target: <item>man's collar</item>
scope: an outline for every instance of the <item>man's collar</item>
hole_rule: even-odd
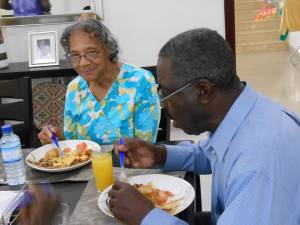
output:
[[[235,134],[243,121],[255,103],[257,99],[257,93],[247,84],[244,89],[239,96],[235,101],[231,107],[223,120],[214,133],[210,135],[210,141],[211,145],[215,151],[220,162],[222,162],[224,156]]]

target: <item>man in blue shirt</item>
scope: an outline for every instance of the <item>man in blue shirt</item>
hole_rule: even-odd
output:
[[[252,89],[249,84],[241,82],[236,74],[234,55],[225,40],[214,31],[207,29],[195,29],[180,34],[170,40],[160,51],[158,63],[158,80],[161,102],[174,122],[174,126],[182,129],[189,134],[199,134],[208,131],[209,135],[208,139],[193,145],[163,146],[154,145],[140,140],[126,140],[125,146],[117,146],[116,151],[125,151],[127,165],[138,168],[146,168],[156,165],[160,165],[166,170],[179,170],[194,171],[200,174],[207,174],[212,173],[213,180],[212,187],[212,225],[300,225],[300,120],[296,115]],[[116,181],[109,194],[111,211],[119,220],[126,224],[134,224],[153,225],[157,224],[172,225],[187,224],[184,222],[155,207],[135,189],[128,184]]]

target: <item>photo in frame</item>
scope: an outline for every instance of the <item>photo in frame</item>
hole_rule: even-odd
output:
[[[44,31],[42,32],[32,32],[28,33],[28,43],[29,63],[29,67],[35,67],[46,66],[59,65],[58,49],[57,36],[57,32],[55,31]]]

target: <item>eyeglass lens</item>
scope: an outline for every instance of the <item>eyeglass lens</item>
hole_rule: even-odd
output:
[[[95,49],[95,51],[91,51],[86,53],[82,55],[78,54],[71,54],[67,56],[69,57],[67,57],[69,61],[73,64],[78,64],[80,62],[81,58],[81,57],[85,57],[86,60],[93,61],[96,59],[99,52],[98,53]]]

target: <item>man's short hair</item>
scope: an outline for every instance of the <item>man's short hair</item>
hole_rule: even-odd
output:
[[[175,77],[185,82],[198,78],[204,78],[215,84],[218,88],[225,89],[231,86],[231,82],[236,75],[235,58],[229,44],[224,39],[224,38],[215,31],[205,28],[200,28],[187,31],[176,36],[167,42],[162,48],[159,53],[159,57],[168,57],[171,61],[171,70]]]

